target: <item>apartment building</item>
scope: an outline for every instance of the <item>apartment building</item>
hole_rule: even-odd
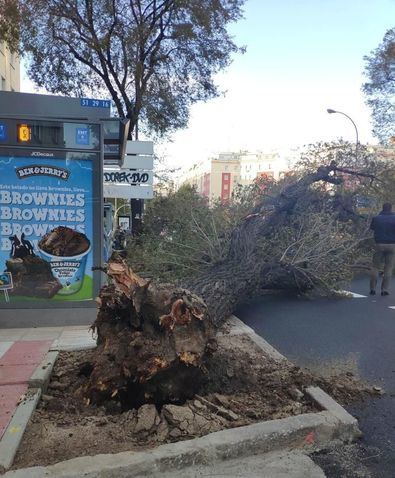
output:
[[[292,162],[294,162],[296,157],[296,153],[290,154],[275,152],[254,152],[242,151],[238,152],[220,153],[215,157],[194,165],[183,173],[180,184],[189,184],[195,187],[199,194],[209,199],[210,201],[219,199],[224,202],[230,199],[235,187],[239,184],[243,186],[249,185],[261,176],[271,177],[277,181],[286,172],[290,170]]]
[[[0,90],[5,91],[20,91],[20,66],[19,57],[15,54],[10,52],[5,42],[0,42]]]

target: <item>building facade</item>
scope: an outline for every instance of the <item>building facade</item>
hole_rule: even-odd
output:
[[[13,91],[20,92],[20,64],[19,57],[15,54],[10,52],[5,42],[0,42],[0,91]]]
[[[189,184],[194,187],[203,197],[207,197],[210,201],[219,200],[225,202],[230,199],[234,190],[237,185],[246,186],[251,184],[259,177],[269,177],[277,180],[281,178],[285,173],[291,169],[292,162],[297,158],[296,154],[273,152],[255,152],[241,151],[237,152],[219,153],[217,156],[195,165],[183,173],[179,184]]]

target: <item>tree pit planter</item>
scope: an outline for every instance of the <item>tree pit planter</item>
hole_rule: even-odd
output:
[[[99,406],[88,403],[82,392],[91,372],[89,361],[93,351],[61,352],[53,371],[48,389],[43,396],[27,428],[13,465],[14,469],[38,465],[45,466],[76,457],[131,451],[142,451],[151,450],[161,445],[201,437],[224,429],[235,429],[256,423],[298,415],[315,414],[324,409],[304,390],[311,386],[321,386],[342,402],[363,396],[364,392],[349,376],[342,381],[333,382],[316,377],[284,360],[277,360],[257,346],[246,333],[232,334],[232,327],[225,323],[217,337],[218,347],[204,364],[204,381],[198,394],[183,403],[152,404],[148,403],[131,410],[125,410],[116,396]]]

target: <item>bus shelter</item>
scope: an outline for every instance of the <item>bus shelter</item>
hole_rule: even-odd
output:
[[[101,286],[102,278],[96,267],[101,267],[103,258],[103,194],[102,190],[103,160],[103,123],[100,117],[109,117],[107,106],[90,108],[77,99],[14,93],[0,93],[0,327],[81,324],[89,323],[95,318],[95,299]]]

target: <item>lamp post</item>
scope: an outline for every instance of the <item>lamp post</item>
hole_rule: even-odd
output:
[[[327,109],[327,112],[330,114],[336,113],[341,114],[349,119],[352,123],[355,129],[356,135],[356,150],[355,155],[357,160],[358,152],[359,138],[358,131],[357,127],[355,123],[350,116],[349,116],[343,112],[331,109]]]

